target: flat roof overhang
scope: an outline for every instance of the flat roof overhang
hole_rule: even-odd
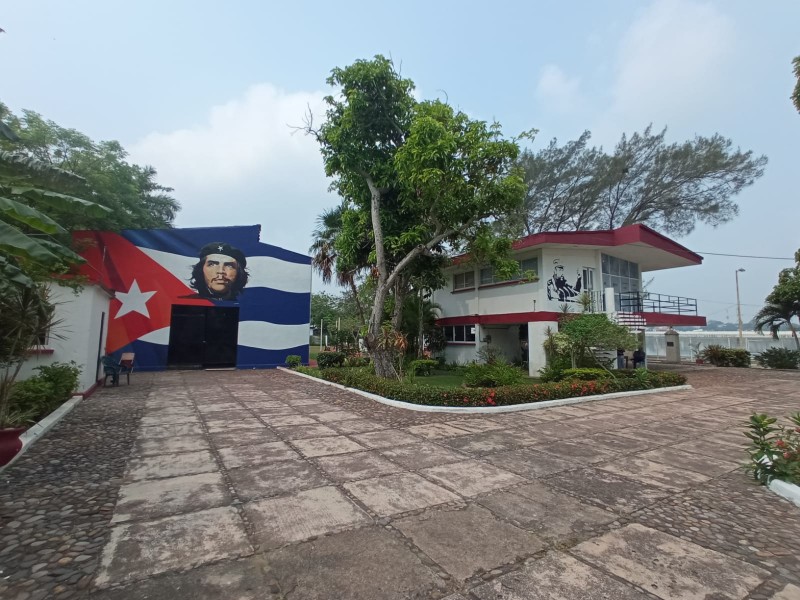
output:
[[[639,264],[640,272],[647,272],[701,264],[704,258],[667,237],[642,224],[636,224],[612,230],[561,232],[544,232],[525,237],[515,242],[511,250],[516,254],[526,249],[542,247],[572,249],[587,249],[600,250],[609,255]],[[453,264],[457,265],[464,262],[469,258],[466,254],[453,258]]]

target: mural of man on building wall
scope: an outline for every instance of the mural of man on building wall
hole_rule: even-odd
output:
[[[235,300],[248,282],[247,262],[246,257],[239,249],[224,242],[212,242],[202,247],[199,253],[200,260],[193,266],[190,286],[198,292],[189,297],[207,298],[213,300]]]
[[[564,267],[558,258],[553,261],[554,267],[554,271],[552,276],[547,283],[547,294],[549,300],[557,300],[561,302],[577,302],[581,293],[582,283],[582,275],[580,269],[578,272],[576,282],[574,286],[569,284],[564,274]]]

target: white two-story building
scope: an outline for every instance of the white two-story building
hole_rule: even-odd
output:
[[[513,257],[520,262],[520,275],[511,280],[498,280],[491,267],[474,265],[465,257],[456,258],[446,272],[447,286],[434,293],[434,301],[441,307],[441,318],[436,322],[443,327],[447,341],[445,359],[449,362],[467,363],[476,360],[478,351],[485,345],[492,345],[509,359],[526,363],[532,377],[547,363],[542,346],[548,327],[556,332],[559,315],[566,304],[575,312],[583,311],[582,302],[589,303],[591,312],[605,312],[612,318],[635,329],[663,325],[705,326],[706,318],[697,315],[697,300],[645,291],[642,285],[642,273],[702,264],[702,257],[670,239],[643,225],[636,224],[613,230],[539,233],[519,240],[513,245]]]

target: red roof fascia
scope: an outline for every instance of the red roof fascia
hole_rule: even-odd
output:
[[[551,311],[538,311],[531,312],[477,315],[467,315],[441,318],[434,321],[438,326],[461,325],[496,325],[546,321],[558,322],[560,318],[564,316],[563,313]],[[648,326],[703,326],[707,324],[705,316],[683,315],[663,313],[640,312],[635,314],[644,318]]]
[[[661,313],[641,312],[636,314],[644,318],[648,326],[688,326],[703,327],[707,325],[706,316],[672,314],[668,313]]]
[[[525,237],[515,242],[512,246],[513,251],[550,244],[564,244],[612,247],[638,243],[645,244],[683,258],[697,264],[702,264],[702,257],[667,237],[642,224],[635,224],[612,230],[579,231],[563,232],[542,232]],[[453,259],[453,264],[458,264],[468,259],[468,255],[460,255]]]

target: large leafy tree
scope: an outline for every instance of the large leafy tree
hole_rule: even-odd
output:
[[[800,319],[800,249],[795,254],[795,265],[780,272],[778,276],[778,282],[766,299],[764,307],[755,316],[755,330],[761,333],[764,328],[768,328],[776,339],[779,330],[783,327],[789,328],[800,350],[800,341],[792,319]]]
[[[360,60],[345,68],[334,69],[327,82],[337,88],[337,93],[326,98],[328,108],[325,122],[316,130],[310,122],[307,129],[320,143],[327,175],[333,178],[332,187],[343,199],[342,227],[336,238],[337,264],[345,270],[357,264],[366,231],[369,238],[369,263],[374,266],[375,290],[365,341],[381,377],[393,374],[391,353],[386,343],[386,330],[382,328],[388,297],[395,295],[395,325],[402,319],[402,292],[410,289],[411,273],[420,274],[427,258],[432,265],[450,250],[473,251],[478,255],[493,258],[500,267],[510,268],[510,261],[502,261],[510,246],[510,241],[491,237],[489,222],[519,205],[524,191],[521,177],[512,168],[519,150],[515,142],[503,139],[498,125],[473,120],[441,101],[418,102],[412,97],[413,83],[399,74],[390,60],[378,55],[372,60]]]
[[[84,211],[62,211],[55,207],[50,208],[51,217],[68,230],[79,229],[163,228],[171,226],[180,205],[170,194],[172,190],[157,183],[154,167],[129,164],[126,150],[116,141],[96,142],[77,130],[63,127],[30,110],[23,110],[21,116],[16,116],[0,103],[0,116],[6,128],[18,138],[14,143],[0,140],[0,148],[37,160],[41,164],[67,171],[82,178],[82,184],[73,189],[84,198],[111,209],[108,213],[88,213]]]
[[[732,198],[762,175],[767,159],[734,148],[731,141],[719,135],[700,137],[681,143],[668,144],[665,140],[666,129],[655,134],[649,126],[641,133],[623,136],[611,154],[589,145],[590,133],[586,131],[579,139],[560,146],[555,139],[544,149],[537,152],[523,151],[517,163],[525,171],[526,195],[523,210],[510,217],[506,224],[511,231],[528,235],[544,231],[611,229],[640,222],[669,234],[682,235],[690,233],[698,222],[714,226],[730,221],[739,211]]]

